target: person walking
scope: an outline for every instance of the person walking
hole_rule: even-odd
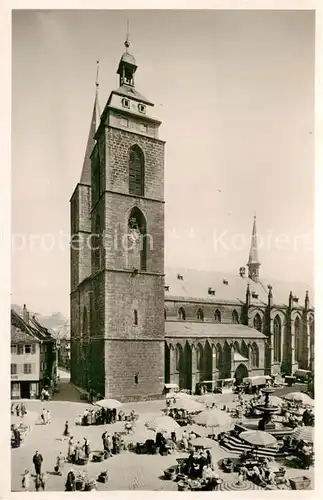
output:
[[[67,455],[68,459],[70,462],[72,461],[75,449],[73,438],[73,436],[71,436],[68,443],[68,450]]]
[[[65,425],[63,435],[63,436],[68,437],[70,435],[69,428],[69,424],[67,420],[65,423]]]
[[[64,466],[65,460],[63,455],[62,452],[60,452],[57,457],[56,461],[56,465],[55,470],[58,475],[62,475],[62,471]]]
[[[42,455],[37,451],[36,451],[33,457],[33,462],[35,469],[36,476],[41,474],[41,470],[43,459]]]
[[[28,469],[26,469],[22,477],[22,486],[23,490],[28,491],[30,486],[30,482],[31,478],[30,473]]]
[[[47,412],[46,419],[48,424],[52,423],[51,422],[51,412],[48,408],[47,410]]]
[[[45,424],[47,423],[47,413],[45,409],[43,409],[41,415],[42,423]]]

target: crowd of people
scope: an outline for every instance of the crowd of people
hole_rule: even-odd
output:
[[[11,404],[11,415],[15,415],[15,416],[24,418],[24,417],[27,413],[26,407],[24,403],[22,402],[19,404]]]
[[[115,408],[105,408],[97,407],[95,408],[88,408],[82,413],[84,414],[79,414],[76,420],[76,424],[84,426],[95,425],[102,425],[115,423],[117,421],[134,421],[139,417],[133,409],[128,416],[124,411],[120,409],[119,411]]]

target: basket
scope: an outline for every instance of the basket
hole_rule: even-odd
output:
[[[189,488],[188,484],[182,481],[179,481],[177,485],[178,487],[178,491],[187,491]]]
[[[300,476],[298,477],[292,478],[289,480],[292,490],[301,490],[308,489],[311,483],[311,479],[305,476]]]

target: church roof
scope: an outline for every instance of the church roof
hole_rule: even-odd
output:
[[[252,305],[257,305],[262,306],[268,304],[268,285],[272,285],[273,304],[280,306],[287,306],[289,297],[290,291],[299,298],[299,303],[294,303],[295,307],[304,305],[306,290],[309,290],[309,297],[312,304],[314,300],[314,291],[312,287],[298,283],[284,282],[268,279],[260,279],[257,283],[246,276],[242,277],[237,273],[236,275],[220,272],[166,268],[165,273],[165,285],[169,287],[169,291],[165,290],[165,299],[180,299],[188,301],[192,300],[218,303],[225,302],[223,303],[245,304],[247,286],[249,283],[250,293],[250,301]],[[210,287],[216,292],[213,296],[208,293]],[[179,274],[184,279],[178,279]]]
[[[90,127],[85,154],[81,176],[80,180],[80,184],[91,186],[91,159],[90,157],[92,153],[93,149],[95,145],[95,141],[94,137],[100,120],[100,116],[98,100],[98,93],[96,92],[92,114],[91,122]]]
[[[134,87],[125,85],[121,85],[117,90],[112,91],[111,95],[114,94],[134,99],[141,102],[151,106],[155,105],[151,102],[145,97],[138,92]],[[109,102],[111,98],[112,97],[110,97]]]
[[[264,339],[266,335],[254,329],[244,325],[238,324],[231,324],[195,321],[197,322],[181,321],[176,320],[172,321],[167,320],[165,323],[165,332],[166,338],[175,337],[179,338],[192,337],[202,337],[230,338],[257,339]]]

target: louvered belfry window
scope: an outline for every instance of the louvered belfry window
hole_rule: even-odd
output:
[[[129,194],[137,196],[144,196],[144,181],[145,173],[144,160],[144,156],[142,151],[139,146],[135,145],[130,149],[129,162]]]

